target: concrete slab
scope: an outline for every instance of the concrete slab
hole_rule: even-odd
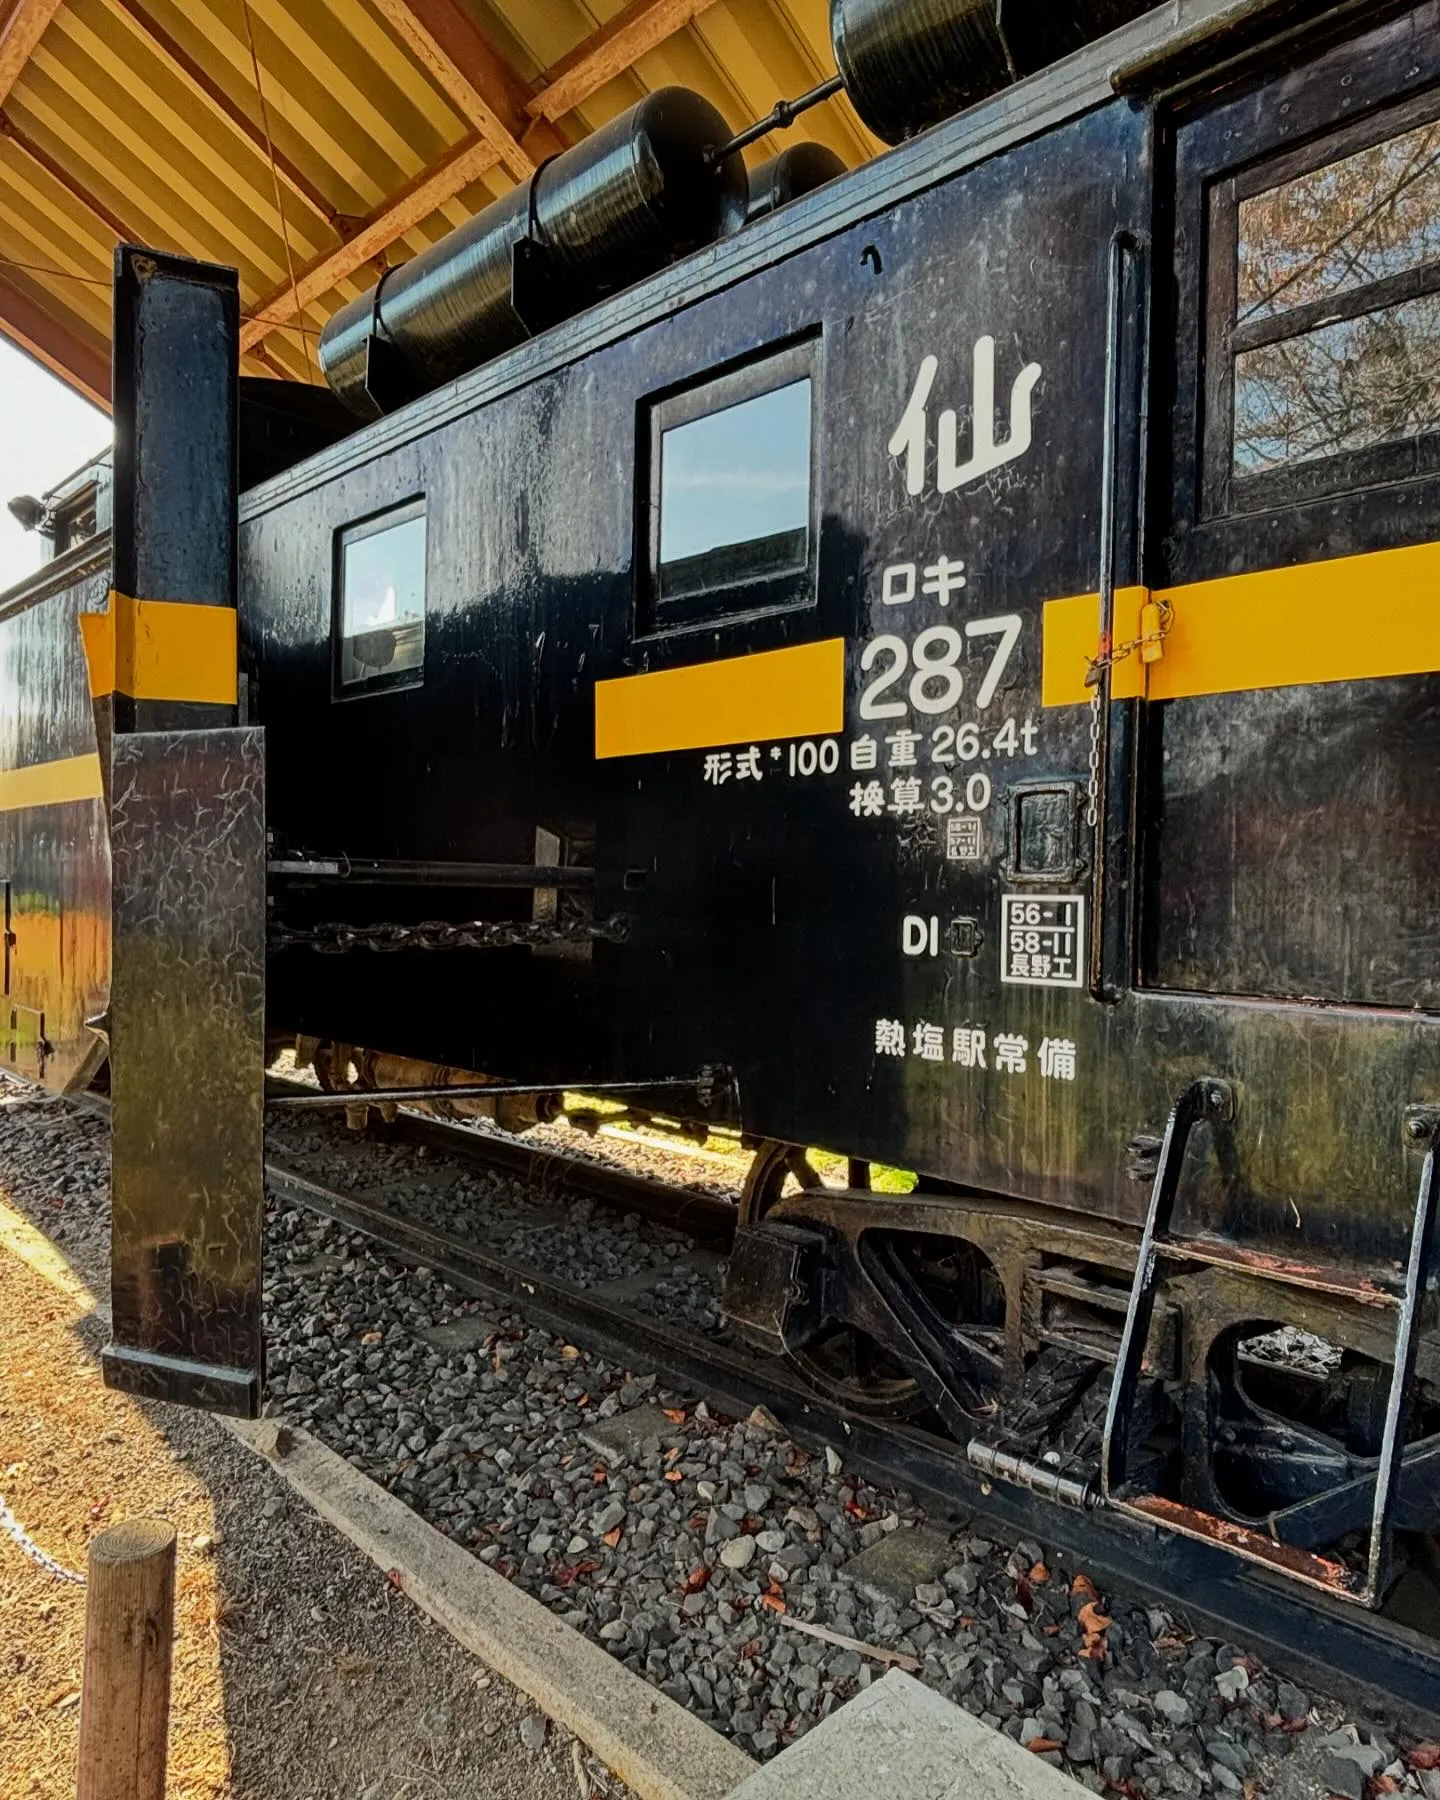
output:
[[[446,1353],[452,1353],[479,1348],[497,1327],[494,1319],[484,1315],[474,1314],[463,1316],[423,1330],[419,1335],[432,1346]]]
[[[841,1572],[873,1599],[891,1601],[899,1605],[912,1604],[916,1585],[931,1583],[962,1558],[943,1534],[928,1529],[902,1526],[887,1534],[844,1564]]]
[[[880,1794],[896,1800],[1076,1800],[1088,1790],[901,1671],[894,1671],[844,1706],[818,1727],[732,1791],[726,1800],[874,1800]]]
[[[653,1456],[662,1445],[682,1437],[657,1405],[644,1405],[585,1425],[580,1431],[581,1440],[598,1455],[617,1465],[632,1460]]]

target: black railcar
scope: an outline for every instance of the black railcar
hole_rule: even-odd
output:
[[[318,1054],[323,1071],[466,1072],[523,1086],[690,1084],[690,1111],[764,1140],[739,1223],[726,1298],[734,1324],[859,1414],[937,1414],[987,1475],[1210,1540],[1318,1589],[1378,1604],[1395,1574],[1389,1549],[1440,1528],[1440,1351],[1430,1261],[1440,1042],[1434,790],[1440,735],[1440,7],[1179,1],[345,437],[244,492],[238,530],[238,652],[249,719],[266,733],[271,928],[266,1027]],[[909,1196],[807,1185],[803,1144],[917,1171]],[[398,391],[380,294],[371,312],[372,409]]]

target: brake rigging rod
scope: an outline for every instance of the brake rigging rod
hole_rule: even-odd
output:
[[[701,1091],[707,1085],[702,1078],[669,1078],[631,1082],[554,1082],[535,1084],[457,1084],[449,1086],[414,1086],[378,1089],[351,1089],[267,1095],[266,1108],[306,1108],[343,1106],[361,1103],[373,1105],[435,1099],[491,1099],[545,1095],[558,1092],[577,1092],[589,1095],[617,1094],[667,1090]]]

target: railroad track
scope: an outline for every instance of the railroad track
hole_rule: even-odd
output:
[[[513,1174],[546,1195],[578,1194],[623,1207],[650,1220],[682,1231],[704,1245],[727,1253],[733,1240],[737,1214],[733,1204],[717,1196],[593,1160],[475,1130],[467,1126],[406,1111],[399,1114],[386,1133],[401,1141],[437,1150],[457,1160]]]
[[[1385,1617],[1287,1586],[1274,1576],[1241,1565],[1222,1551],[1132,1522],[1103,1510],[1073,1509],[981,1475],[954,1441],[912,1425],[878,1424],[852,1415],[815,1393],[784,1366],[727,1342],[633,1310],[584,1287],[501,1255],[276,1161],[267,1161],[267,1178],[278,1198],[360,1233],[400,1260],[431,1268],[463,1293],[505,1302],[568,1340],[623,1366],[656,1373],[666,1385],[741,1417],[760,1404],[801,1444],[843,1446],[846,1462],[874,1480],[906,1487],[938,1515],[976,1515],[1021,1535],[1059,1546],[1132,1595],[1181,1609],[1203,1627],[1246,1643],[1303,1680],[1319,1677],[1367,1692],[1372,1702],[1431,1732],[1440,1724],[1440,1641]],[[402,1114],[391,1132],[465,1161],[503,1168],[545,1193],[585,1194],[691,1232],[698,1222],[718,1242],[730,1207],[714,1197],[549,1150],[505,1143],[462,1127]]]
[[[910,1424],[878,1425],[826,1401],[781,1365],[737,1346],[625,1307],[576,1283],[503,1256],[267,1156],[265,1178],[276,1198],[362,1235],[402,1262],[431,1268],[462,1293],[507,1304],[568,1341],[626,1367],[655,1373],[666,1385],[740,1417],[762,1404],[797,1442],[810,1447],[843,1446],[846,1463],[872,1480],[904,1487],[939,1517],[965,1515],[1058,1547],[1133,1598],[1182,1610],[1196,1627],[1243,1642],[1301,1681],[1319,1681],[1363,1694],[1371,1705],[1426,1734],[1440,1733],[1440,1640],[1384,1616],[1288,1586],[1274,1575],[1239,1564],[1224,1552],[1097,1509],[1081,1511],[981,1475],[955,1441]],[[503,1170],[526,1182],[541,1198],[564,1194],[590,1197],[686,1232],[711,1245],[727,1242],[733,1209],[717,1197],[553,1150],[500,1140],[460,1125],[402,1112],[386,1134],[474,1165]],[[108,1102],[86,1095],[83,1104],[106,1107]]]

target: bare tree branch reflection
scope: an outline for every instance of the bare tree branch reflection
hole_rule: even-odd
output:
[[[1248,327],[1349,295],[1347,316],[1310,325],[1312,311],[1295,334],[1240,352],[1235,363],[1235,467],[1242,475],[1412,437],[1440,425],[1440,291],[1427,293],[1357,312],[1355,300],[1376,283],[1433,266],[1440,290],[1440,125],[1432,122],[1246,199],[1239,206],[1237,324]]]
[[[1416,435],[1440,425],[1440,295],[1425,295],[1413,301],[1332,325],[1243,354],[1236,363],[1235,424],[1235,467],[1243,473],[1255,473],[1285,463],[1356,450]]]
[[[1407,133],[1246,200],[1240,206],[1239,317],[1242,322],[1275,314],[1339,294],[1440,258],[1440,126],[1439,122]]]

